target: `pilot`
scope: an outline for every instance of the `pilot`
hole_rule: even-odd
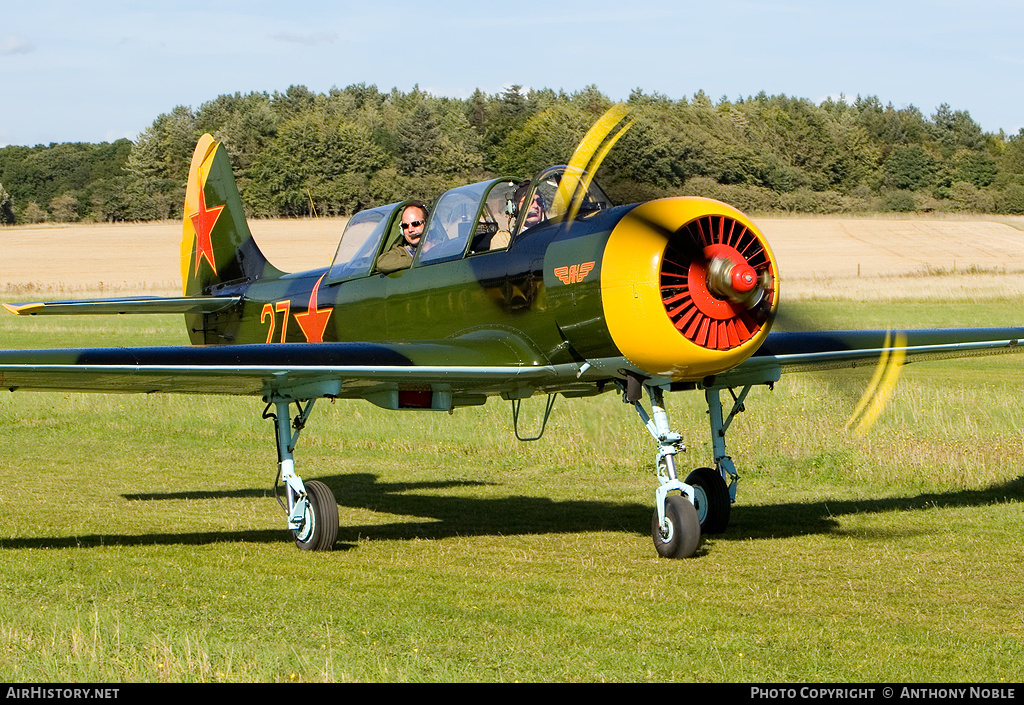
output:
[[[425,205],[417,201],[406,206],[402,213],[400,225],[403,237],[392,248],[380,256],[377,261],[377,271],[384,273],[388,273],[401,270],[410,267],[423,234],[428,213]]]

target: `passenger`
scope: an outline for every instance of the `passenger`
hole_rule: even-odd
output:
[[[538,192],[533,195],[524,223],[524,230],[540,223],[546,219],[547,215],[543,196]]]
[[[547,218],[546,205],[543,197],[539,191],[534,193],[522,226],[523,231],[542,222]],[[520,183],[516,190],[515,197],[517,208],[522,209],[530,184],[529,180]]]
[[[377,261],[377,271],[384,273],[390,273],[410,267],[423,234],[428,213],[424,204],[415,202],[406,206],[402,213],[400,226],[402,231],[402,238],[389,250],[380,256]]]

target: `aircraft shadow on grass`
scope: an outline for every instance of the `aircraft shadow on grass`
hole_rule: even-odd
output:
[[[603,531],[645,534],[650,520],[650,507],[641,504],[586,500],[556,501],[542,497],[517,496],[501,497],[444,496],[423,491],[463,489],[486,486],[492,483],[463,481],[381,483],[372,473],[357,473],[320,478],[340,499],[340,507],[425,519],[366,525],[345,525],[344,514],[335,550],[353,549],[359,541],[380,540],[440,539],[456,536],[497,536],[594,532]],[[728,532],[712,537],[718,541],[781,538],[841,532],[839,518],[846,515],[975,506],[1024,501],[1024,476],[986,488],[886,498],[827,500],[813,502],[734,506]],[[168,533],[133,535],[97,535],[0,539],[0,548],[88,548],[107,545],[140,545],[210,544],[224,542],[280,543],[282,530],[265,530]],[[197,491],[122,495],[129,501],[236,499],[266,497],[267,490],[246,489],[230,491]],[[896,529],[872,534],[872,540],[899,539],[909,533]]]

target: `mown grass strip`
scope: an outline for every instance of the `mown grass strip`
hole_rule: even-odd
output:
[[[648,533],[653,491],[652,444],[631,410],[612,395],[557,403],[545,439],[528,445],[513,441],[507,405],[497,403],[447,414],[385,412],[363,402],[319,405],[296,453],[302,476],[326,481],[339,499],[342,528],[336,552],[311,555],[294,550],[269,489],[276,468],[272,436],[257,399],[17,393],[0,395],[0,436],[7,487],[0,536],[6,588],[0,596],[0,671],[13,681],[1021,681],[1024,567],[1016,556],[1024,523],[1020,460],[1024,445],[1020,359],[1012,356],[908,366],[892,403],[867,439],[857,441],[842,428],[857,399],[858,375],[786,375],[773,392],[757,389],[730,431],[730,450],[744,478],[728,533],[709,539],[693,561],[656,559]],[[167,320],[117,318],[37,327],[16,345],[85,345],[114,337],[174,342],[172,316]],[[691,446],[682,460],[692,467],[710,462],[705,415],[699,394],[670,395],[671,416]],[[900,305],[809,304],[802,315],[881,325],[906,313]],[[1015,314],[990,303],[963,309],[984,325],[1006,324]],[[934,316],[963,324],[949,307]]]

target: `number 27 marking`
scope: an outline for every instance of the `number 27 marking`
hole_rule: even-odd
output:
[[[273,303],[268,303],[264,305],[261,316],[261,323],[265,322],[269,316],[269,328],[266,341],[268,343],[272,343],[275,329],[275,311],[284,313],[280,339],[281,344],[287,341],[286,339],[290,309],[290,300],[284,300]]]

